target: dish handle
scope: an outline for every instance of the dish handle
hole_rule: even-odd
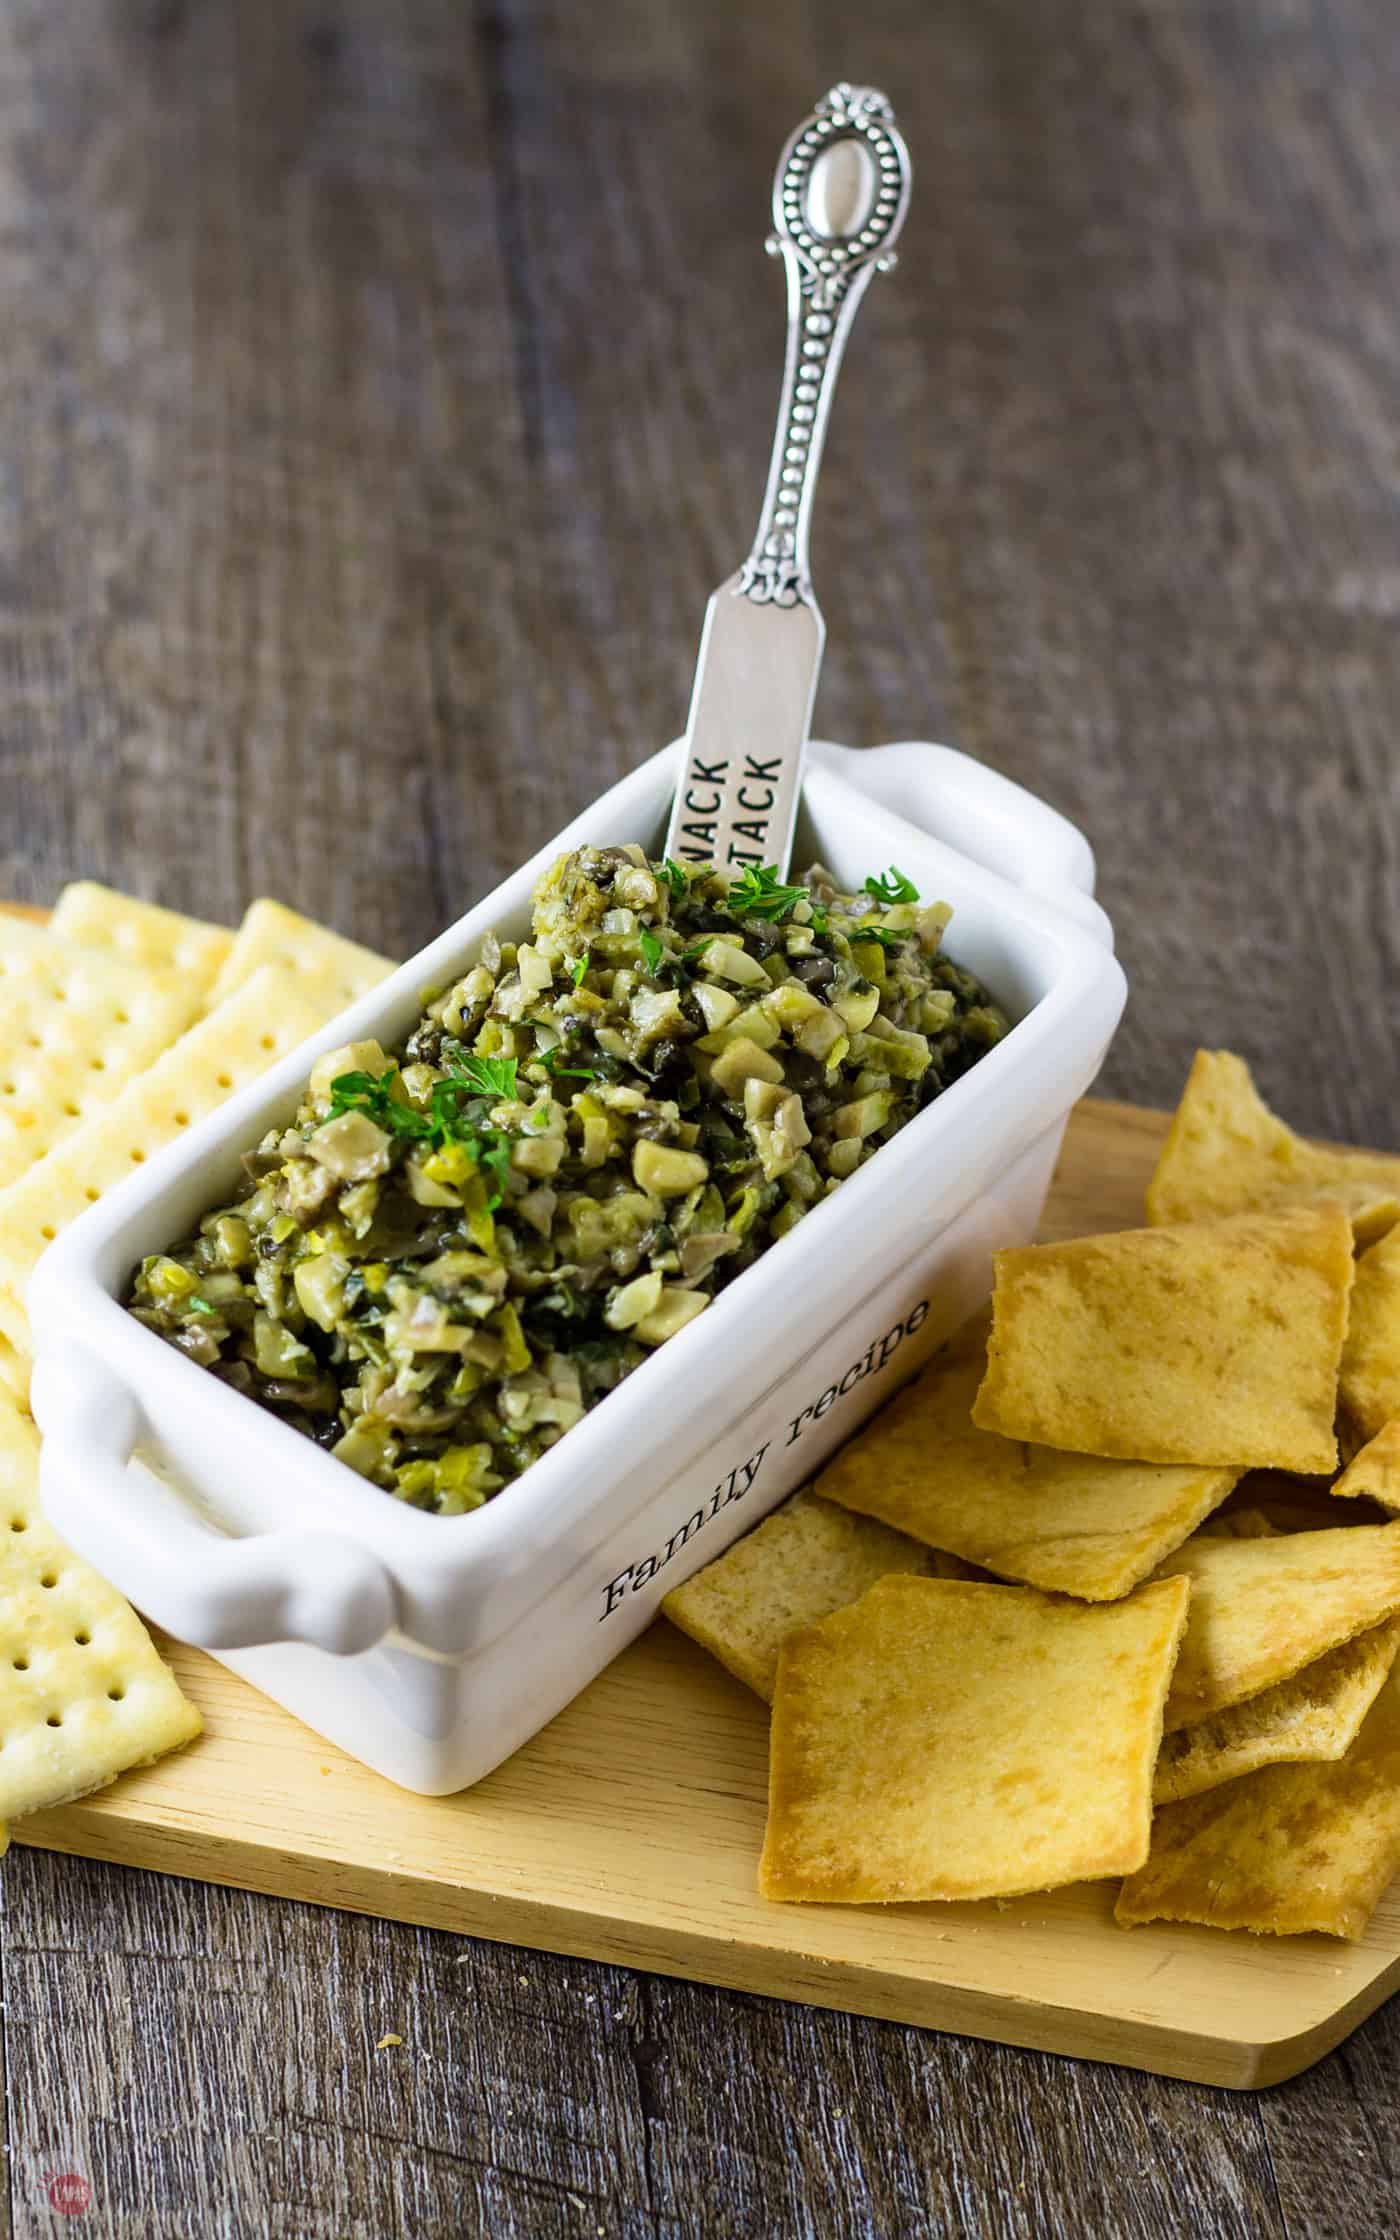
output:
[[[824,762],[888,809],[987,869],[1056,906],[1111,951],[1113,931],[1106,913],[1094,899],[1095,860],[1088,842],[1076,826],[1020,785],[958,750],[922,741],[903,741],[872,748],[843,748],[813,740],[809,751],[814,762]]]
[[[162,1628],[189,1643],[218,1652],[282,1642],[303,1642],[337,1655],[355,1655],[373,1647],[396,1622],[395,1596],[388,1574],[369,1551],[336,1534],[299,1530],[233,1538],[204,1522],[181,1495],[149,1470],[129,1467],[144,1427],[137,1400],[106,1365],[73,1348],[63,1358],[43,1357],[34,1368],[32,1407],[42,1432],[41,1491],[45,1514],[59,1534]]]

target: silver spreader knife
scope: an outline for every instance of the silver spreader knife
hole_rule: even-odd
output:
[[[666,853],[681,862],[788,869],[801,788],[801,772],[826,630],[811,584],[808,553],[811,508],[838,371],[855,312],[875,271],[888,271],[907,207],[911,175],[908,153],[887,99],[876,89],[842,83],[832,88],[789,139],[780,158],[773,187],[773,229],[766,246],[787,266],[788,326],[784,381],[764,503],[753,548],[740,570],[713,593],[706,611],[686,735],[686,753],[666,841]]]

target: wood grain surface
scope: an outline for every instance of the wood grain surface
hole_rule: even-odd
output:
[[[819,89],[842,73],[888,86],[915,151],[916,189],[900,272],[871,299],[844,374],[814,540],[830,648],[817,720],[828,736],[949,738],[1033,786],[1091,831],[1134,994],[1104,1084],[1113,1095],[1169,1103],[1197,1040],[1244,1049],[1273,1098],[1316,1133],[1396,1145],[1400,928],[1400,514],[1394,427],[1400,379],[1400,42],[1377,0],[868,0],[855,16],[835,0],[613,0],[10,0],[0,24],[0,891],[41,902],[85,872],[221,917],[271,890],[381,947],[406,951],[680,723],[704,595],[747,545],[768,438],[780,332],[777,278],[758,250],[776,146]],[[1351,2234],[1400,2224],[1399,2017],[1385,2011],[1310,2075],[1256,2101],[28,1852],[4,1865],[3,1984],[10,2215],[21,2234],[82,2230],[48,2199],[54,2177],[86,2179],[88,2229],[125,2236],[956,2234]]]

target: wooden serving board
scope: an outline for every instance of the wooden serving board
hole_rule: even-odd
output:
[[[1245,2089],[1291,2076],[1332,2048],[1387,1996],[1400,1970],[1400,1883],[1354,1947],[1317,1936],[1275,1940],[1164,1925],[1124,1932],[1112,1923],[1113,1886],[1096,1884],[1017,1902],[880,1908],[776,1906],[758,1898],[754,1878],[766,1811],[766,1708],[685,1637],[660,1620],[524,1750],[472,1791],[447,1799],[421,1799],[368,1772],[199,1652],[166,1646],[209,1731],[193,1748],[78,1804],[20,1822],[18,1842],[865,2014]],[[1052,1237],[1136,1223],[1165,1119],[1132,1107],[1087,1101],[1074,1115],[1043,1228]]]

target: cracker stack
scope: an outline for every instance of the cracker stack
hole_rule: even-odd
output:
[[[968,1328],[789,1504],[665,1601],[666,1613],[773,1703],[769,1819],[759,1885],[773,1899],[837,1902],[1001,1897],[1104,1876],[1124,1876],[1116,1917],[1359,1937],[1400,1856],[1400,1160],[1307,1145],[1263,1105],[1242,1062],[1226,1053],[1199,1054],[1148,1195],[1147,1229],[998,1254],[991,1317]],[[798,1558],[827,1505],[846,1511],[858,1536]]]
[[[68,1802],[194,1738],[203,1725],[125,1600],[56,1538],[42,1516],[37,1496],[39,1436],[26,1411],[30,1338],[24,1300],[35,1263],[50,1240],[88,1205],[390,971],[388,962],[270,901],[254,903],[237,934],[85,882],[67,888],[46,928],[0,918],[0,1275],[0,1495],[0,1819]]]

